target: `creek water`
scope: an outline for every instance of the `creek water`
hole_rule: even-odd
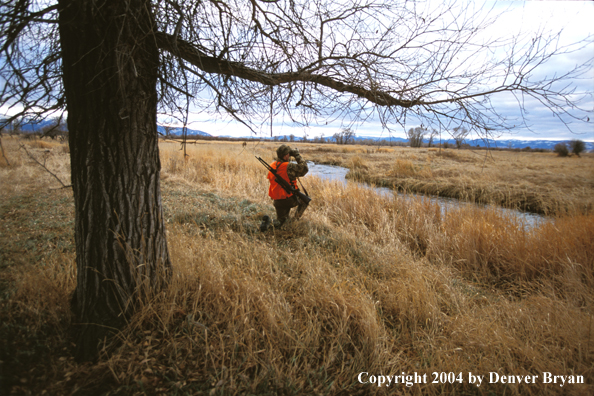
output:
[[[472,205],[487,209],[494,209],[500,211],[507,216],[512,216],[516,217],[529,227],[531,228],[550,219],[542,215],[518,211],[518,210],[509,209],[491,205],[476,204],[457,200],[456,199],[432,196],[427,196],[415,194],[405,194],[399,193],[391,189],[383,187],[374,187],[367,184],[347,181],[346,176],[350,169],[342,167],[330,165],[316,164],[312,162],[308,162],[309,171],[307,176],[316,176],[323,180],[341,181],[345,186],[349,183],[355,183],[374,190],[379,194],[388,198],[398,197],[405,199],[425,199],[437,204],[441,207],[442,214],[452,209],[456,209],[466,205]]]

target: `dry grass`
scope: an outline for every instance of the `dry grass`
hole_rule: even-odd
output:
[[[68,296],[74,287],[74,252],[72,244],[72,201],[67,190],[46,191],[54,181],[25,160],[11,169],[2,168],[2,267],[0,271],[2,325],[0,338],[8,341],[2,353],[3,387],[18,394],[203,394],[367,394],[379,393],[448,394],[592,394],[594,384],[593,298],[594,294],[594,215],[565,216],[533,229],[490,209],[464,208],[443,214],[437,206],[425,200],[387,199],[361,187],[325,182],[309,176],[305,182],[314,200],[303,219],[290,224],[291,229],[262,234],[256,230],[262,214],[272,214],[264,170],[252,155],[271,160],[276,146],[265,143],[243,149],[240,144],[208,143],[188,147],[189,157],[184,160],[177,144],[161,145],[163,172],[163,202],[175,275],[169,288],[141,309],[97,363],[78,365],[70,357]],[[428,384],[384,388],[356,382],[360,371],[372,374],[428,373]],[[468,372],[487,376],[490,371],[508,375],[539,375],[539,384],[484,384],[479,388],[468,383]],[[425,169],[428,152],[412,152],[400,160],[411,177]],[[585,385],[542,385],[544,371],[559,375],[584,375]],[[462,372],[465,384],[432,384],[432,372]],[[376,160],[356,151],[347,160],[360,170],[372,170]],[[21,187],[4,188],[5,180],[14,180],[20,175]],[[64,153],[52,164],[61,170],[68,162]],[[21,155],[12,145],[11,159]],[[314,144],[299,150],[316,152]]]
[[[403,159],[396,159],[392,167],[387,173],[388,176],[399,178],[420,178],[425,179],[433,177],[430,167],[425,166],[414,165],[412,161]]]
[[[70,184],[70,171],[69,152],[67,144],[54,141],[26,140],[10,137],[3,137],[2,142],[9,164],[0,167],[0,174],[2,186],[0,190],[0,198],[25,190],[56,187],[60,187],[54,179],[31,159],[21,147],[22,144],[31,155],[50,169],[66,184]]]
[[[352,153],[362,149],[353,146],[348,152],[335,145],[328,145],[326,152],[304,149],[303,153],[316,162],[348,167],[354,170],[346,177],[402,191],[453,198],[472,202],[496,205],[549,215],[565,213],[590,213],[594,208],[594,155],[586,154],[579,157],[562,158],[553,153],[543,153],[500,151],[482,151],[443,149],[418,149],[398,147],[389,152],[383,149],[369,150],[366,154]],[[353,168],[351,158],[356,156],[366,162],[367,168],[363,171]]]

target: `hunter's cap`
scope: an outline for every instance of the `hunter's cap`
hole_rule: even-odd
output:
[[[283,159],[284,157],[285,156],[290,153],[291,149],[288,145],[282,144],[276,151],[278,160],[279,159]]]

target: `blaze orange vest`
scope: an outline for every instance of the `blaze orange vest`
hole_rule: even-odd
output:
[[[267,176],[270,182],[269,192],[269,196],[274,200],[284,199],[289,197],[293,195],[288,193],[276,182],[275,177],[270,171]],[[278,172],[276,173],[291,184],[293,188],[298,189],[297,187],[296,180],[290,180],[288,176],[287,171],[288,162],[282,162],[276,161],[269,165]]]

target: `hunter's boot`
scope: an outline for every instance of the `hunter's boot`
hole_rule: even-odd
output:
[[[266,215],[262,218],[262,222],[260,226],[260,231],[263,232],[267,231],[269,227],[271,224],[271,220],[269,216],[267,215]]]

